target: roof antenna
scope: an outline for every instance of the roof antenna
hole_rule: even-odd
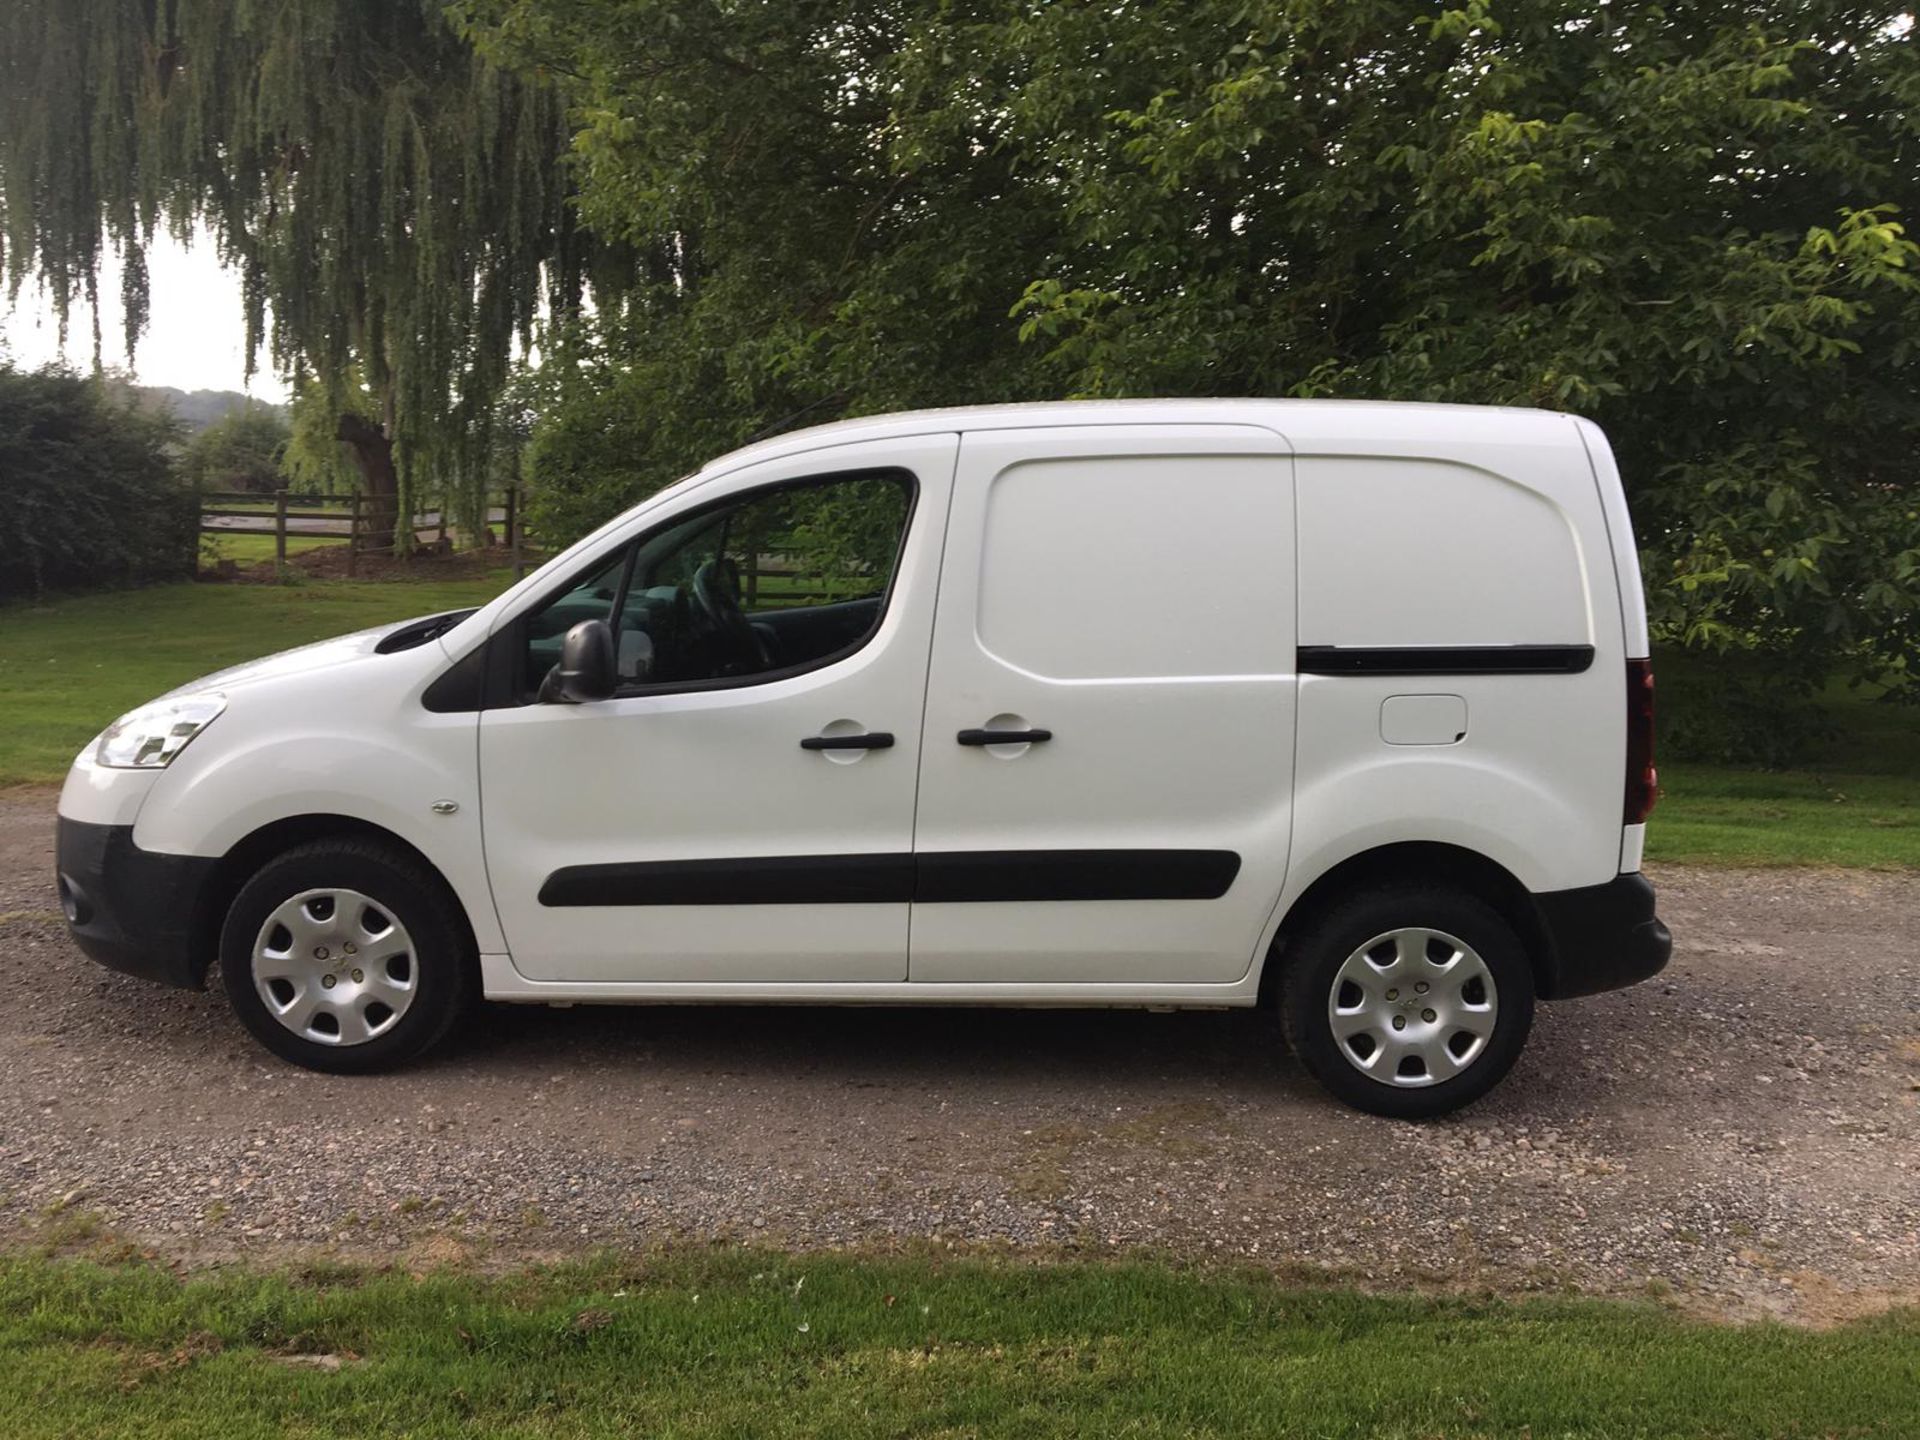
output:
[[[739,449],[774,436],[789,428],[797,421],[823,405],[834,402],[843,401],[847,398],[846,392],[835,392],[824,396],[781,418],[740,443]]]

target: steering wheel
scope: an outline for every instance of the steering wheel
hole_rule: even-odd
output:
[[[756,667],[763,667],[769,662],[762,640],[742,610],[739,599],[739,573],[736,563],[723,555],[700,564],[691,586],[694,604],[713,637],[740,659]]]

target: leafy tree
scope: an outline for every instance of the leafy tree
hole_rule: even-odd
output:
[[[572,537],[715,454],[774,426],[831,419],[843,413],[1043,395],[1034,347],[1024,347],[1006,312],[1062,237],[1058,202],[1018,175],[1019,156],[964,145],[925,146],[910,162],[895,153],[897,86],[891,75],[918,7],[893,3],[742,5],[636,0],[615,6],[584,0],[458,5],[484,52],[502,63],[561,76],[576,107],[574,148],[583,223],[638,257],[635,286],[592,318],[556,327],[543,340],[542,418],[528,451],[534,526],[553,540]]]
[[[831,485],[790,491],[783,496],[781,525],[769,535],[769,544],[785,545],[812,581],[833,598],[850,598],[882,591],[897,557],[911,502],[910,490],[895,478],[879,476]]]
[[[200,430],[189,439],[180,458],[183,477],[197,490],[271,492],[282,484],[282,463],[290,434],[288,423],[277,408],[250,402]]]
[[[288,406],[289,432],[282,465],[291,489],[307,495],[353,491],[360,473],[349,445],[341,439],[342,417],[350,412],[368,426],[378,424],[379,401],[353,368],[332,385],[310,378],[295,391]]]
[[[1612,435],[1626,472],[1662,638],[1771,655],[1770,674],[1806,683],[1839,665],[1908,687],[1920,662],[1920,537],[1914,480],[1920,416],[1920,253],[1903,227],[1920,208],[1920,55],[1902,3],[1760,0],[1594,6],[1577,0],[1474,0],[1452,9],[1396,0],[1191,0],[1177,7],[1009,2],[687,5],[671,0],[467,0],[459,9],[487,55],[563,75],[574,109],[583,217],[648,256],[647,284],[570,343],[529,458],[556,527],[574,532],[713,450],[771,424],[920,403],[1078,395],[1333,395],[1548,405],[1596,416]]]
[[[161,224],[183,235],[202,224],[243,277],[250,353],[264,344],[283,374],[318,379],[365,486],[389,518],[431,479],[452,490],[482,484],[492,404],[507,376],[516,336],[524,342],[543,303],[562,313],[578,305],[590,272],[617,282],[619,263],[592,247],[568,210],[563,111],[546,83],[505,73],[479,57],[448,27],[438,0],[294,0],[270,5],[230,0],[17,0],[0,9],[0,233],[10,294],[32,273],[46,284],[63,321],[76,297],[93,298],[104,253],[124,257],[128,349],[147,321],[145,249]],[[373,397],[371,415],[348,392],[355,376]]]
[[[1612,435],[1631,489],[1659,633],[1695,646],[1769,651],[1776,680],[1821,677],[1838,658],[1884,679],[1912,682],[1920,657],[1920,552],[1914,440],[1920,429],[1920,253],[1900,222],[1920,208],[1920,59],[1899,6],[1781,2],[1755,5],[1472,4],[1417,24],[1403,5],[1289,6],[1285,23],[1257,14],[1213,65],[1199,64],[1206,26],[1228,24],[1230,6],[1187,6],[1193,64],[1166,71],[1167,49],[1102,12],[1050,9],[1009,33],[1029,66],[1016,77],[1022,145],[1067,171],[1077,244],[1024,295],[1020,315],[1063,387],[1085,393],[1230,389],[1544,405],[1595,415]],[[1071,61],[1099,49],[1127,88],[1097,99],[1070,78]]]
[[[199,510],[193,493],[176,475],[168,455],[178,432],[171,418],[142,409],[130,391],[55,365],[28,372],[0,358],[0,596],[37,594],[45,590],[100,588],[191,576],[195,562]]]

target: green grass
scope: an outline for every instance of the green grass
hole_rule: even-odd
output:
[[[205,532],[202,538],[203,566],[208,552],[212,551],[212,558],[235,560],[244,566],[276,558],[275,537],[271,534],[258,534],[238,532]],[[344,543],[346,536],[288,535],[286,552],[291,556],[324,546]]]
[[[446,609],[483,603],[510,583],[503,570],[483,580],[380,583],[316,582],[292,586],[179,584],[140,590],[0,606],[0,784],[59,780],[81,745],[121,713],[196,676],[263,654],[370,626]]]
[[[1820,701],[1824,717],[1833,732],[1803,767],[1779,772],[1662,762],[1662,795],[1648,830],[1647,856],[1654,860],[1765,865],[1822,864],[1920,869],[1920,709],[1876,702],[1836,685]]]
[[[1704,766],[1662,765],[1662,795],[1648,828],[1647,855],[1650,860],[1757,865],[1826,865],[1920,869],[1920,776],[1884,776],[1825,771],[1762,772]]]
[[[1441,1301],[1287,1289],[1266,1276],[1191,1273],[1148,1263],[1029,1264],[787,1255],[730,1250],[480,1277],[447,1272],[419,1280],[328,1268],[304,1281],[233,1269],[183,1282],[164,1270],[18,1256],[0,1261],[0,1411],[9,1440],[59,1436],[232,1437],[411,1435],[567,1436],[1173,1436],[1913,1436],[1920,1411],[1920,1315],[1910,1311],[1825,1332],[1690,1323],[1646,1303]],[[338,1370],[321,1369],[302,1357],[336,1357]]]

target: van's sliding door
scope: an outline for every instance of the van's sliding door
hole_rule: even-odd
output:
[[[1295,551],[1291,457],[1281,436],[1251,425],[1180,425],[1005,430],[963,435],[939,593],[915,822],[917,881],[911,926],[911,980],[1021,985],[1227,983],[1244,977],[1283,881],[1288,854],[1295,722]]]

